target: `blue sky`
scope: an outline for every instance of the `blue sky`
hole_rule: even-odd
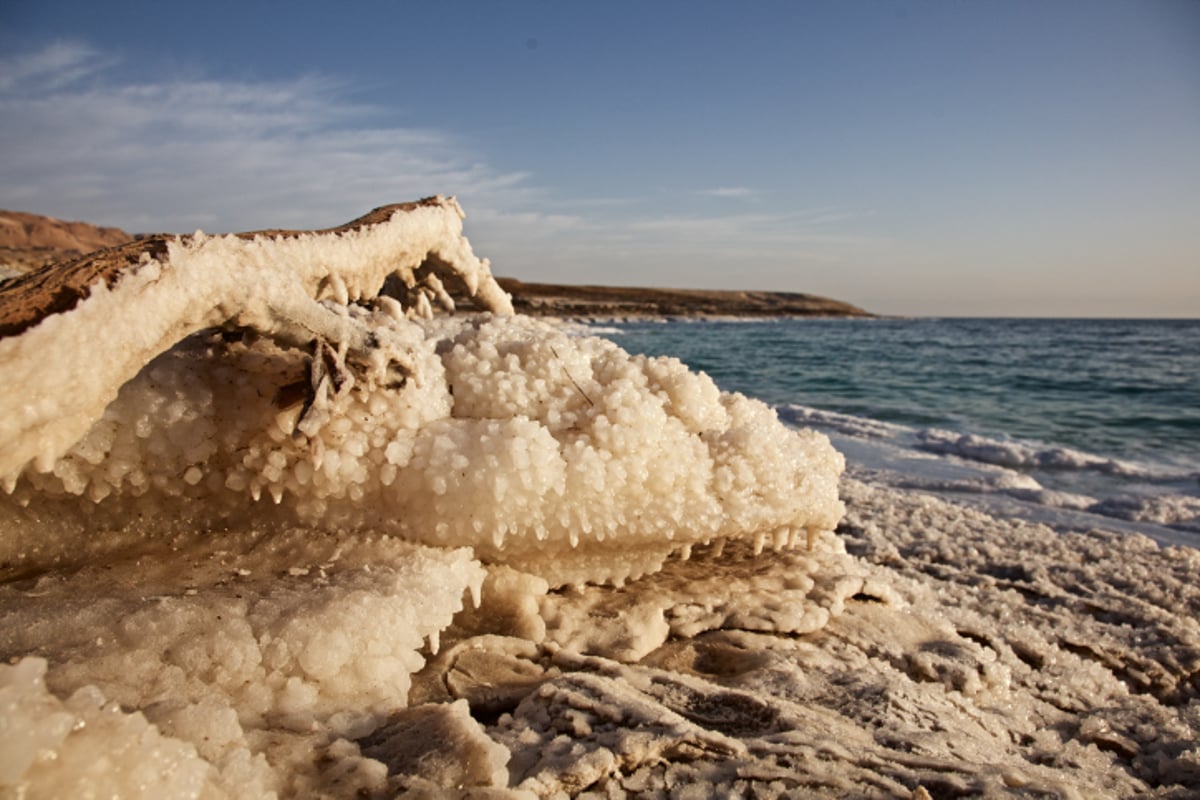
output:
[[[1200,316],[1200,1],[896,2],[528,2],[164,3],[3,0],[0,11],[0,207],[120,226],[131,231],[218,231],[337,225],[378,205],[439,193],[457,195],[468,212],[467,233],[498,274],[555,282],[793,290],[830,295],[882,313],[951,315]]]

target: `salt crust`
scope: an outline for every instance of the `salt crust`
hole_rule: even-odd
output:
[[[508,749],[492,740],[472,717],[470,707],[465,699],[452,702],[421,705],[408,710],[360,741],[364,754],[388,765],[390,772],[408,775],[408,788],[440,789],[447,786],[470,787],[507,787],[509,777],[506,765],[509,759]]]
[[[372,730],[380,719],[406,704],[411,675],[425,663],[419,651],[447,625],[467,594],[479,595],[484,571],[466,550],[435,550],[376,535],[316,534],[306,529],[270,535],[224,535],[221,540],[148,547],[136,556],[86,567],[70,575],[54,573],[0,587],[0,652],[44,655],[54,663],[46,685],[61,696],[86,690],[140,713],[129,718],[175,745],[193,742],[192,759],[215,766],[206,779],[237,797],[261,796],[276,791],[301,796],[339,776],[342,791],[383,786],[387,773],[378,763],[362,759],[348,738]],[[16,729],[51,724],[32,711],[25,719],[9,719]],[[313,749],[326,754],[321,776],[314,775]],[[29,671],[39,659],[25,658],[18,667]],[[23,783],[39,786],[37,773],[29,773]],[[47,754],[58,751],[58,742],[40,746]],[[150,787],[144,797],[171,797]],[[0,786],[22,785],[10,776]]]
[[[440,546],[469,546],[485,561],[503,561],[558,585],[591,581],[619,582],[656,570],[673,550],[722,539],[748,537],[757,543],[802,541],[834,526],[843,510],[836,493],[843,460],[822,434],[785,429],[764,403],[720,392],[706,375],[690,373],[678,360],[632,357],[603,339],[571,337],[530,318],[412,321],[355,306],[345,311],[383,340],[404,342],[411,375],[398,389],[369,374],[347,378],[338,392],[305,410],[300,395],[289,404],[279,399],[306,377],[306,356],[263,339],[237,343],[206,335],[191,338],[157,359],[124,387],[85,436],[44,473],[31,469],[3,504],[16,522],[1,546],[9,566],[43,567],[89,548],[114,548],[153,532],[315,524],[390,532],[411,541]],[[82,532],[107,527],[115,533],[87,541]]]
[[[393,302],[352,303],[358,289],[341,285],[321,304],[307,299],[281,310],[268,289],[263,321],[252,310],[219,316],[254,329],[242,336],[200,330],[153,358],[104,405],[71,398],[29,411],[7,431],[15,453],[38,451],[0,500],[3,516],[0,653],[28,672],[47,658],[49,698],[86,690],[126,711],[119,712],[208,768],[204,781],[238,796],[342,796],[454,787],[468,779],[480,789],[505,787],[507,749],[491,741],[462,705],[405,712],[412,676],[434,654],[467,592],[479,602],[484,561],[494,563],[488,608],[508,608],[514,631],[541,640],[552,618],[555,636],[568,640],[563,614],[528,593],[591,582],[622,584],[658,570],[672,555],[736,540],[752,551],[811,546],[842,514],[836,483],[844,462],[822,435],[786,430],[764,404],[724,393],[674,360],[631,357],[607,341],[574,336],[529,319],[482,316],[466,320],[414,320]],[[55,344],[86,331],[97,308],[152,317],[136,289],[141,275],[155,292],[198,265],[222,273],[227,262],[247,260],[246,242],[198,239],[163,265],[128,274],[109,298],[101,286],[73,313],[49,318],[0,355],[10,375],[33,381],[26,396],[46,398],[49,388],[27,374],[33,341],[57,330]],[[447,748],[477,748],[479,759],[438,761],[403,714],[428,714],[448,725]],[[288,326],[317,306],[324,325],[310,354],[296,348]],[[29,765],[9,777],[11,788],[30,792],[43,778]],[[155,793],[115,766],[110,777],[126,794]],[[89,738],[86,733],[47,744],[42,761]],[[123,380],[123,373],[101,362],[88,380]],[[159,330],[132,351],[151,355],[166,335]],[[476,677],[447,681],[449,688],[490,690]],[[364,755],[357,740],[370,735],[380,759]],[[199,286],[188,302],[215,303],[214,294]],[[827,617],[815,607],[802,627],[813,629]],[[170,329],[187,334],[196,314]],[[821,568],[815,561],[792,564],[798,570]],[[478,763],[463,774],[447,764]]]
[[[462,232],[463,211],[453,199],[438,198],[394,214],[388,221],[335,235],[316,233],[287,237],[195,236],[170,242],[166,258],[145,257],[137,267],[125,271],[111,288],[100,282],[91,288],[91,295],[68,313],[51,314],[25,333],[0,340],[0,408],[0,478],[10,485],[32,460],[45,471],[93,425],[124,383],[135,376],[150,360],[192,333],[208,328],[234,326],[304,346],[317,338],[361,351],[369,338],[362,326],[338,310],[351,301],[376,298],[389,278],[410,289],[420,302],[410,305],[408,313],[432,311],[425,290],[445,299],[441,278],[463,285],[486,309],[511,314],[511,300],[494,282],[487,262],[476,258]],[[120,320],[120,334],[112,328]]]
[[[469,666],[506,663],[491,679],[526,687],[489,730],[511,750],[511,783],[542,796],[619,797],[732,796],[777,797],[864,797],[951,796],[1159,797],[1190,798],[1200,789],[1200,707],[1195,676],[1200,675],[1200,596],[1193,583],[1200,556],[1186,548],[1160,549],[1148,540],[1107,534],[1060,535],[1043,526],[1002,521],[948,502],[851,482],[843,486],[849,510],[842,537],[856,557],[842,563],[857,583],[823,627],[804,636],[785,634],[787,614],[763,615],[753,631],[727,619],[714,630],[669,640],[630,663],[621,640],[594,641],[589,656],[554,642],[553,626],[538,654],[525,657],[542,671],[531,684],[509,640],[468,639]],[[617,589],[591,589],[556,601],[603,624],[606,610],[661,603],[671,570],[700,569],[695,559]],[[623,596],[626,604],[598,605],[593,592]],[[745,607],[760,609],[760,598],[745,601]]]
[[[82,688],[63,701],[47,690],[44,682],[45,660],[27,657],[13,666],[0,665],[0,788],[6,796],[17,796],[31,800],[73,797],[123,797],[129,786],[138,786],[142,797],[217,798],[226,796],[215,784],[215,771],[190,744],[163,735],[139,713],[125,714],[93,687]],[[8,794],[19,785],[21,794]]]
[[[1193,583],[1200,557],[1186,548],[1161,549],[1141,537],[1057,534],[1044,526],[1002,521],[937,499],[845,481],[842,490],[850,510],[838,538],[819,536],[813,551],[765,552],[756,560],[731,542],[716,564],[702,550],[622,587],[550,590],[545,580],[502,566],[490,567],[480,607],[441,632],[441,650],[414,679],[411,709],[401,709],[357,740],[276,731],[263,735],[282,794],[435,797],[592,797],[755,796],[869,797],[938,796],[1191,797],[1200,789],[1200,711],[1194,676],[1200,673],[1200,597]],[[413,752],[423,737],[404,735],[433,703],[468,702],[474,721],[451,709],[439,712],[478,752],[479,777],[504,760],[480,735],[507,749],[507,786],[455,787],[441,749],[427,767],[386,767],[363,752],[384,742],[398,751]],[[650,606],[667,618],[694,604],[711,604],[711,628],[670,638],[632,662],[621,638],[599,636],[581,645],[561,619],[612,626],[611,612]],[[831,610],[825,626],[803,634],[788,632],[797,614],[783,603],[767,614],[752,588],[794,579],[796,559],[821,561],[804,601]],[[711,585],[680,591],[712,570],[747,577],[714,599]],[[320,770],[310,757],[315,738],[322,756]],[[507,635],[487,633],[489,619]]]
[[[0,723],[0,790],[30,797],[113,791],[129,797],[490,797],[937,796],[1184,797],[1200,792],[1200,637],[1195,550],[1161,549],[1138,537],[1059,536],[1044,526],[1010,523],[929,498],[845,481],[849,512],[837,538],[839,457],[821,436],[783,429],[763,405],[724,394],[674,361],[631,358],[612,345],[519,319],[415,322],[389,303],[353,304],[343,281],[318,313],[336,317],[331,359],[299,357],[275,325],[295,318],[294,309],[254,324],[271,340],[197,334],[155,358],[109,402],[53,398],[3,433],[21,476],[0,503],[5,581],[0,591]],[[59,320],[79,341],[97,321]],[[353,330],[374,332],[373,344],[352,355]],[[42,462],[23,469],[20,452],[37,452]]]

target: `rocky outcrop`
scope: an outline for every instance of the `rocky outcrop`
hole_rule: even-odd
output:
[[[734,290],[713,290],[559,285],[524,282],[510,278],[498,278],[498,283],[512,296],[515,310],[528,315],[589,319],[655,318],[662,317],[871,317],[870,313],[848,303],[805,293]]]
[[[41,248],[82,253],[126,243],[134,238],[123,230],[113,227],[101,227],[82,222],[61,220],[51,217],[22,212],[9,211],[0,209],[0,247],[17,248]]]
[[[42,215],[0,209],[0,269],[12,274],[19,274],[61,260],[98,250],[121,245],[133,240],[133,236],[116,227],[101,227],[78,221],[66,221]]]

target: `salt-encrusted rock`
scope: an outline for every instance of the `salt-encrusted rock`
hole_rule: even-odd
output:
[[[685,640],[710,630],[736,629],[798,635],[823,629],[832,617],[841,614],[848,597],[866,595],[881,602],[897,600],[888,586],[872,580],[847,556],[839,539],[826,533],[812,547],[787,548],[781,541],[778,550],[755,552],[751,542],[739,541],[717,548],[699,547],[690,559],[675,559],[650,579],[613,590],[589,586],[568,594],[552,594],[542,598],[541,613],[547,625],[547,640],[569,651],[603,656],[620,661],[638,661],[671,639]]]
[[[0,397],[11,411],[0,420],[0,658],[44,657],[48,688],[61,695],[92,685],[176,745],[191,742],[218,787],[248,786],[248,795],[312,796],[386,793],[407,775],[407,788],[436,791],[464,780],[503,792],[505,751],[465,714],[468,706],[497,713],[525,703],[554,673],[536,660],[549,615],[565,643],[594,610],[554,611],[541,599],[564,584],[623,583],[656,572],[672,554],[732,540],[751,550],[820,547],[812,559],[786,560],[790,571],[843,570],[847,557],[827,544],[843,510],[836,487],[843,459],[822,435],[786,429],[765,404],[725,393],[675,360],[634,357],[609,342],[518,317],[461,235],[461,211],[453,201],[438,199],[380,210],[344,228],[315,233],[151,239],[4,285],[0,302]],[[448,747],[482,752],[470,775],[412,766],[430,754],[398,734],[366,753],[358,744],[408,704],[411,680],[446,637],[486,633],[430,667],[448,697],[467,702],[430,712],[449,725]],[[763,619],[780,630],[812,630],[829,616],[826,581],[751,579],[758,588],[796,588],[797,609],[772,606]],[[633,658],[660,645],[672,623],[650,602],[623,657]],[[685,602],[684,628],[758,618],[726,597],[707,610]],[[446,283],[456,282],[488,312],[472,318],[429,318],[431,298],[449,303]],[[489,606],[451,627],[467,592],[478,606],[484,575],[483,561],[492,566]],[[0,788],[35,793],[45,783],[24,764]],[[23,683],[18,702],[40,691]],[[697,741],[725,741],[696,730]]]
[[[321,342],[339,367],[350,356],[380,371],[394,363],[404,375],[408,366],[404,345],[380,340],[343,310],[348,302],[376,299],[388,281],[410,312],[429,313],[429,299],[452,304],[443,284],[460,285],[487,310],[511,314],[511,300],[493,281],[487,262],[476,258],[462,232],[462,210],[454,200],[437,197],[415,203],[383,207],[339,228],[314,232],[266,231],[229,236],[151,237],[6,281],[0,289],[0,394],[0,476],[10,487],[31,460],[44,472],[95,422],[121,386],[156,356],[196,331],[215,327],[248,329],[304,348]]]
[[[139,713],[128,714],[93,687],[74,693],[65,702],[46,690],[45,682],[46,661],[28,657],[13,665],[0,664],[0,792],[6,797],[40,798],[71,797],[125,797],[137,800],[168,797],[183,800],[226,797],[217,784],[216,770],[199,756],[191,744],[163,735]],[[261,787],[246,786],[251,792]]]
[[[136,761],[139,746],[150,763],[161,752],[194,752],[217,768],[207,779],[233,796],[255,797],[268,790],[303,795],[322,782],[312,758],[312,747],[332,747],[325,761],[335,761],[355,781],[371,786],[372,766],[337,741],[364,732],[406,705],[411,675],[425,663],[421,652],[482,585],[483,568],[464,550],[431,550],[386,537],[334,535],[295,530],[279,534],[226,534],[222,538],[143,547],[137,555],[88,566],[68,575],[53,573],[23,582],[0,583],[0,659],[35,654],[52,662],[44,684],[62,697],[88,691],[139,715],[119,725],[140,732],[127,760]],[[74,738],[39,745],[42,761],[62,757],[66,776],[113,785],[115,795],[123,796],[137,780],[113,753],[109,763],[70,762]],[[13,688],[15,709],[0,698],[0,729],[24,723],[20,704],[49,703],[30,698],[31,688]],[[29,766],[0,775],[0,791],[41,786],[40,773]],[[91,743],[93,761],[106,752],[102,740]],[[376,764],[378,782],[386,777],[386,769]],[[307,790],[285,791],[289,781]],[[188,796],[165,791],[157,797]]]
[[[418,788],[460,789],[470,787],[507,787],[509,775],[506,766],[509,756],[507,748],[493,741],[472,717],[466,700],[421,705],[396,714],[370,736],[360,742],[363,753],[386,764],[401,784],[415,783]]]
[[[304,400],[312,358],[266,339],[229,341],[218,335],[198,333],[151,361],[98,416],[84,436],[43,471],[30,467],[0,503],[12,522],[0,545],[0,558],[16,572],[128,545],[148,536],[249,527],[329,526],[386,532],[430,546],[472,547],[478,557],[543,577],[551,586],[602,581],[619,583],[658,570],[670,553],[724,539],[746,539],[756,546],[808,546],[841,517],[836,483],[844,462],[822,434],[786,429],[764,403],[719,391],[711,380],[673,359],[632,357],[607,340],[570,336],[552,325],[521,317],[409,320],[351,303],[344,317],[408,353],[409,380],[396,384],[385,371],[346,375],[342,385],[311,404]]]

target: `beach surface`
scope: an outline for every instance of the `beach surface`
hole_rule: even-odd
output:
[[[143,797],[941,797],[1188,798],[1200,794],[1200,550],[1102,530],[1067,532],[870,480],[869,471],[848,469],[824,436],[781,424],[767,405],[724,392],[673,360],[630,357],[613,344],[522,315],[423,319],[399,313],[435,299],[427,268],[496,304],[486,267],[461,245],[453,206],[432,203],[344,239],[317,238],[250,251],[245,240],[190,241],[159,267],[146,265],[0,344],[7,408],[29,422],[7,425],[0,530],[0,790],[38,798],[107,790]],[[274,317],[247,317],[223,289],[212,264],[267,263],[256,284],[271,285],[270,259],[292,266],[313,251],[313,292],[340,323],[312,316],[344,345],[298,349]],[[143,298],[167,346],[94,383],[64,371],[63,414],[21,393],[48,372],[45,353],[87,350],[114,319]],[[372,271],[369,254],[399,234],[415,242],[403,309],[353,299]],[[213,334],[210,295],[262,328],[252,335]],[[593,315],[572,310],[552,317],[636,317],[597,289]],[[662,310],[713,293],[666,292],[635,301]],[[784,301],[746,293],[760,308]]]

